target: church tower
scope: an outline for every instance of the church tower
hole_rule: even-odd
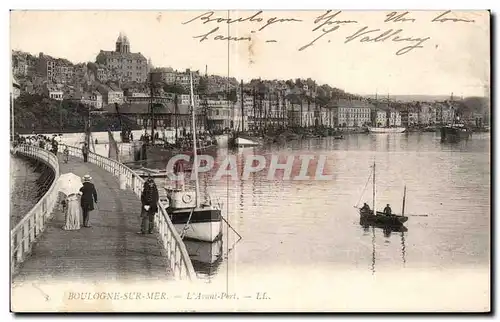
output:
[[[130,53],[130,44],[127,36],[120,32],[119,36],[116,42],[116,44],[115,51],[121,53]]]
[[[121,52],[123,41],[123,36],[121,32],[120,33],[118,39],[116,40],[116,44],[115,51],[117,52]]]

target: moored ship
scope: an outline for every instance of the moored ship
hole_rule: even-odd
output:
[[[371,133],[402,133],[406,131],[406,128],[404,127],[368,127],[368,131]]]
[[[177,162],[174,166],[174,173],[177,177],[175,187],[165,187],[168,201],[167,211],[175,227],[178,231],[182,238],[186,238],[196,240],[208,242],[213,242],[222,235],[222,217],[220,205],[214,204],[208,195],[205,196],[205,200],[201,202],[197,167],[198,161],[197,157],[195,117],[195,107],[191,75],[191,88],[192,122],[193,164],[192,170],[195,181],[195,191],[184,189],[184,176],[183,163]]]
[[[454,123],[456,124],[453,124],[441,127],[440,131],[441,133],[441,141],[458,141],[462,139],[467,139],[472,135],[472,131],[470,131],[464,124],[458,123]]]

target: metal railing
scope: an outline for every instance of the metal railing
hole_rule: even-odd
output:
[[[192,263],[185,246],[180,236],[176,230],[164,206],[159,201],[158,206],[158,214],[155,218],[155,225],[158,229],[160,240],[170,264],[170,267],[176,279],[186,279],[193,280],[197,278]],[[135,172],[123,164],[103,156],[90,152],[88,153],[88,162],[95,164],[119,178],[120,181],[126,183],[127,188],[129,188],[140,198],[144,184],[144,180]],[[61,151],[67,146],[69,155],[74,157],[83,158],[81,149],[76,147],[61,144]]]
[[[15,273],[21,263],[26,259],[32,248],[33,244],[45,229],[46,224],[52,216],[54,207],[58,199],[58,191],[56,188],[56,183],[59,176],[59,165],[57,156],[45,149],[30,145],[23,144],[11,148],[11,153],[22,155],[29,158],[37,160],[44,163],[54,171],[54,179],[51,185],[45,194],[37,203],[11,231],[11,274]]]

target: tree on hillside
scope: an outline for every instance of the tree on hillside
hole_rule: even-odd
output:
[[[188,94],[188,91],[185,89],[180,85],[175,83],[176,84],[164,84],[163,87],[164,91],[168,93],[181,94]]]

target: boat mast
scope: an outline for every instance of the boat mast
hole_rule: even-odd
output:
[[[373,189],[373,197],[372,195],[373,201],[373,213],[376,214],[375,205],[375,179],[376,181],[375,174],[375,163],[374,161],[373,168],[373,186],[372,191]]]
[[[402,206],[402,216],[404,216],[405,208],[406,192],[406,185],[404,188],[404,192]]]
[[[195,107],[193,87],[192,74],[190,70],[190,84],[192,111],[192,128],[193,150],[193,154],[194,158],[193,163],[193,169],[195,177],[195,183],[196,193],[195,197],[196,207],[199,207],[199,189],[200,191],[199,184],[198,171],[197,167],[198,163],[197,152],[196,130],[195,113]]]
[[[176,93],[174,96],[174,115],[175,121],[174,119],[175,135],[175,145],[177,145],[178,141],[178,120],[177,116],[178,110],[178,97]]]
[[[240,88],[241,96],[241,131],[244,132],[244,109],[243,92],[243,80],[241,80],[241,90]]]
[[[150,74],[150,104],[151,122],[151,144],[154,145],[154,118],[153,99],[153,81],[152,74]]]

